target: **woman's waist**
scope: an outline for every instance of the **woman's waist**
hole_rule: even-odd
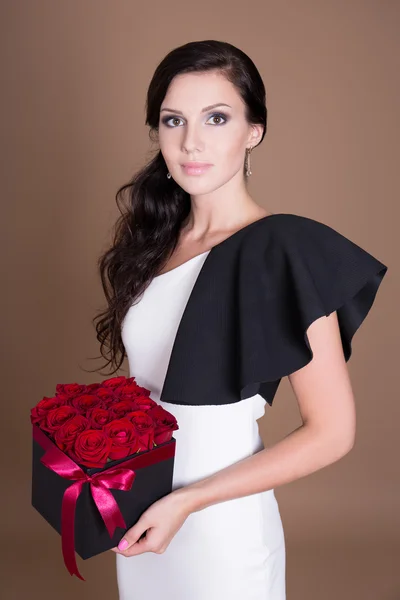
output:
[[[208,435],[203,437],[191,436],[189,431],[182,435],[182,430],[174,432],[176,442],[174,464],[174,481],[182,485],[186,485],[212,475],[219,471],[251,456],[263,450],[264,446],[261,437],[246,436],[224,439],[222,434],[214,438]]]

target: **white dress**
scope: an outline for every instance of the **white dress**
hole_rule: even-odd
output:
[[[150,552],[127,558],[116,553],[117,580],[120,600],[162,599],[167,600],[285,600],[285,542],[281,518],[273,489],[264,492],[215,504],[190,515],[162,555]],[[263,449],[257,421],[264,413],[266,402],[259,394],[231,404],[194,406],[174,404],[161,401],[160,396],[178,326],[190,294],[209,251],[205,251],[172,270],[154,278],[138,303],[131,306],[123,322],[122,337],[129,361],[130,376],[134,376],[139,384],[151,390],[151,398],[175,416],[180,428],[174,432],[176,447],[173,481],[173,490],[200,480]]]

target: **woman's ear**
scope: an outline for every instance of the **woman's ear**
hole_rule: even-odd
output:
[[[258,124],[255,124],[251,125],[251,133],[248,142],[252,148],[254,148],[259,144],[261,140],[263,135],[264,129],[263,125]]]

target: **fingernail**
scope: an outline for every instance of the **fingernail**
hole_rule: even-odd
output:
[[[120,550],[123,550],[128,547],[129,543],[126,539],[122,539],[118,545],[118,549]]]

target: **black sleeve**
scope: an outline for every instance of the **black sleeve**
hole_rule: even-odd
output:
[[[368,314],[383,278],[387,271],[387,266],[353,242],[329,226],[309,218],[288,214],[279,224],[262,248],[259,241],[252,246],[258,249],[251,258],[251,267],[246,270],[246,281],[242,280],[240,290],[241,314],[245,316],[240,321],[241,355],[240,374],[242,399],[259,392],[270,404],[271,392],[270,382],[275,382],[301,368],[311,361],[313,356],[306,331],[314,320],[337,311],[344,356],[347,363],[352,353],[352,338]]]

